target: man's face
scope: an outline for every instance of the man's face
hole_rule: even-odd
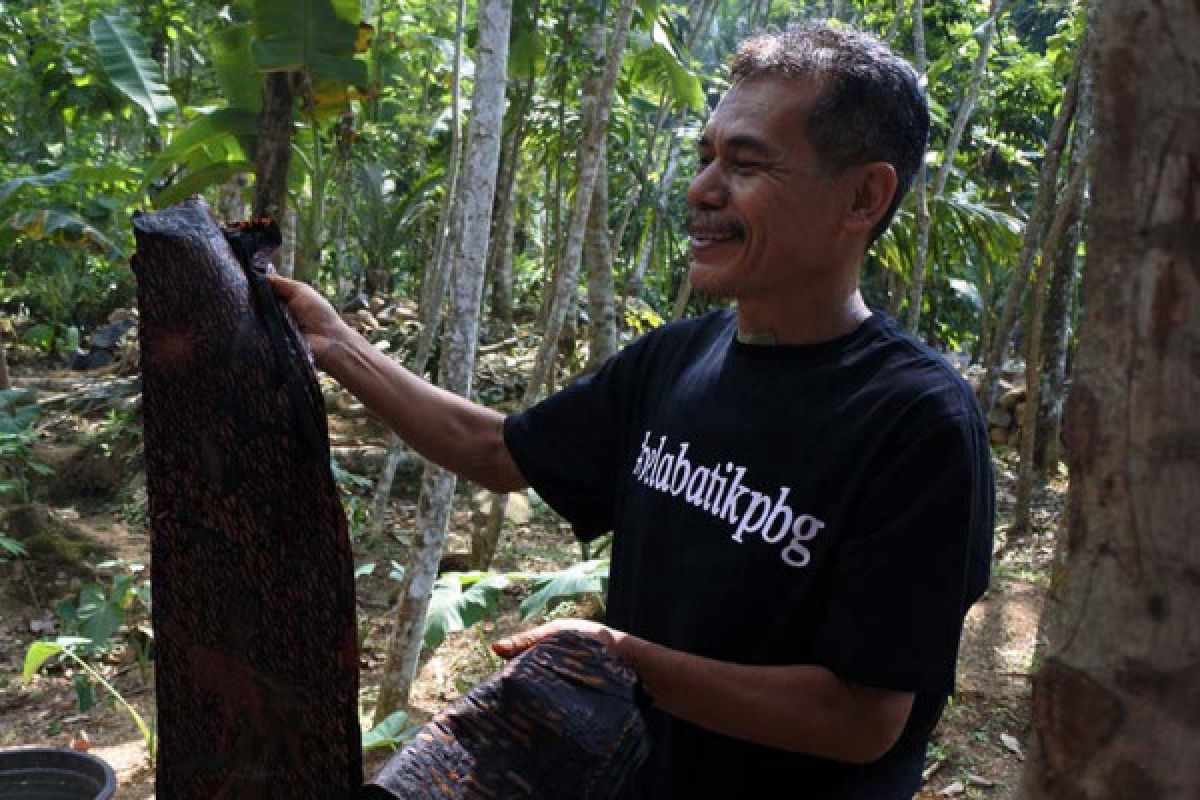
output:
[[[803,130],[817,93],[816,83],[763,75],[738,84],[727,93],[709,119],[699,143],[700,169],[686,196],[691,215],[691,283],[697,291],[743,300],[782,299],[787,290],[801,287],[840,267],[840,253],[845,244],[840,225],[846,205],[845,185],[825,170]]]

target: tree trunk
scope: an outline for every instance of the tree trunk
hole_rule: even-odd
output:
[[[11,383],[6,356],[6,346],[2,338],[0,338],[0,391],[11,389]]]
[[[584,254],[588,270],[588,329],[589,349],[585,371],[591,372],[599,368],[617,349],[613,275],[608,223],[609,219],[607,155],[607,136],[604,132],[597,143],[597,175],[586,223]],[[586,46],[592,58],[600,61],[605,56],[606,34],[603,20],[599,19],[589,32]],[[599,98],[601,76],[593,72],[585,82],[583,92],[589,96]]]
[[[1070,205],[1064,234],[1051,256],[1054,264],[1046,301],[1046,314],[1042,332],[1041,351],[1043,355],[1042,384],[1040,389],[1033,460],[1034,471],[1044,479],[1059,461],[1059,441],[1066,377],[1066,368],[1072,304],[1076,279],[1077,250],[1082,237],[1086,184],[1076,193],[1066,198]],[[1072,138],[1072,175],[1089,149],[1092,133],[1092,79],[1090,65],[1086,65],[1081,77],[1080,94]]]
[[[925,213],[919,215],[919,236],[917,256],[914,267],[907,326],[911,333],[916,333],[921,314],[925,276],[932,225],[932,216],[928,207],[938,202],[942,195],[966,126],[977,101],[997,26],[997,18],[1004,5],[1003,0],[992,0],[988,18],[984,25],[983,38],[967,89],[945,146],[942,162],[936,175],[932,191],[927,200]]]
[[[422,284],[419,311],[421,326],[414,356],[409,368],[418,376],[423,376],[428,365],[440,321],[442,303],[449,285],[450,273],[448,253],[461,227],[457,224],[460,205],[458,201],[458,169],[462,153],[461,130],[461,95],[462,51],[465,33],[466,0],[459,0],[457,15],[451,94],[451,149],[441,210],[440,223],[433,259],[427,264]],[[394,433],[390,438],[384,465],[376,484],[372,505],[371,532],[376,535],[381,533],[386,523],[386,515],[395,477],[404,449],[404,442]],[[407,703],[407,689],[404,696]]]
[[[509,327],[513,324],[513,288],[512,267],[514,232],[514,207],[516,180],[524,136],[526,119],[533,94],[533,79],[529,78],[522,87],[513,106],[512,123],[502,149],[500,174],[498,180],[493,220],[488,272],[491,278],[491,317]]]
[[[1052,226],[1045,239],[1039,265],[1032,282],[1033,302],[1026,331],[1026,391],[1025,410],[1020,427],[1020,458],[1016,486],[1016,501],[1013,521],[1009,531],[1009,541],[1026,536],[1031,530],[1031,509],[1035,478],[1033,463],[1036,440],[1038,411],[1045,377],[1042,370],[1041,332],[1045,315],[1048,290],[1048,274],[1052,269],[1053,256],[1065,234],[1068,221],[1073,218],[1073,201],[1069,199],[1057,211]],[[1086,155],[1077,165],[1063,196],[1069,198],[1082,193],[1087,171]]]
[[[1200,605],[1200,551],[1196,544],[1196,521],[1200,516],[1200,417],[1200,244],[1196,192],[1200,147],[1200,21],[1191,2],[1112,1],[1100,6],[1096,35],[1097,126],[1094,205],[1083,285],[1085,313],[1067,413],[1067,448],[1071,474],[1067,555],[1046,607],[1047,655],[1034,681],[1033,718],[1036,741],[1031,747],[1021,795],[1029,800],[1113,800],[1200,797],[1200,714],[1200,628],[1194,616]]]
[[[984,353],[983,362],[985,374],[980,390],[980,402],[985,416],[991,411],[1004,361],[1010,342],[1042,234],[1058,189],[1058,175],[1061,157],[1075,110],[1082,66],[1088,55],[1088,39],[1086,30],[1077,48],[1074,72],[1066,89],[1045,150],[1034,207],[1026,223],[1023,242],[1015,271],[1006,292],[999,321],[990,339],[990,348]]]
[[[589,214],[588,229],[586,235],[586,260],[588,268],[589,350],[586,371],[591,372],[599,368],[606,360],[617,352],[617,336],[613,270],[608,228],[608,202],[606,158],[602,152],[600,159],[599,175]]]
[[[654,237],[654,223],[657,209],[665,204],[673,181],[678,163],[679,139],[673,132],[667,154],[667,162],[663,172],[663,176],[652,199],[651,207],[648,209],[637,256],[627,288],[629,294],[636,297],[640,295],[649,263]]]
[[[557,350],[557,343],[577,284],[578,270],[588,212],[598,174],[600,138],[605,135],[614,90],[635,4],[634,0],[623,0],[616,16],[599,96],[595,100],[590,125],[580,145],[578,161],[578,177],[568,237],[559,259],[559,279],[553,304],[524,399],[525,405],[531,405],[550,378]]]
[[[275,72],[267,74],[263,89],[263,99],[258,121],[258,133],[256,155],[256,177],[254,217],[266,216],[282,223],[286,204],[287,180],[290,162],[295,96],[294,92],[295,76],[289,72]]]
[[[455,284],[451,299],[451,317],[443,341],[440,372],[444,388],[469,398],[476,353],[487,254],[490,235],[490,216],[494,204],[503,113],[512,0],[481,0],[478,13],[479,39],[469,132],[470,147],[463,183],[462,224],[455,255]],[[424,623],[452,508],[456,477],[451,473],[430,463],[426,470],[420,497],[413,557],[405,574],[375,716],[376,725],[395,709],[406,705],[416,671],[423,639]]]

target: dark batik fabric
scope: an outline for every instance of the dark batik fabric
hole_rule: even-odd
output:
[[[134,216],[137,251],[132,264],[138,281],[145,445],[151,533],[158,722],[157,797],[161,800],[335,799],[353,797],[361,783],[360,733],[357,718],[358,666],[352,560],[344,515],[330,468],[324,406],[305,344],[265,284],[267,246],[279,238],[266,222],[223,233],[202,200],[194,199],[160,212]]]
[[[410,745],[390,761],[363,792],[363,800],[479,800],[499,798],[530,800],[603,800],[617,797],[633,771],[647,757],[649,742],[637,701],[636,678],[629,668],[594,639],[566,632],[550,637],[517,658],[425,726]]]

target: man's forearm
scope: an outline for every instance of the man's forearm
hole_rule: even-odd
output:
[[[772,747],[853,763],[867,763],[881,757],[895,744],[912,708],[913,693],[863,687],[844,680],[822,666],[749,666],[703,658],[616,632],[614,649],[634,668],[655,704],[668,713],[714,732]]]
[[[479,485],[497,492],[518,490],[528,485],[508,454],[502,435],[503,415],[431,384],[402,367],[356,333],[349,331],[323,355],[322,367],[421,455]]]

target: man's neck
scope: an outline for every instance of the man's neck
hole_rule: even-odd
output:
[[[784,304],[775,301],[757,302],[740,300],[738,304],[738,340],[750,344],[776,344],[795,345],[814,344],[834,339],[856,330],[871,314],[857,289],[836,301],[788,303]]]

